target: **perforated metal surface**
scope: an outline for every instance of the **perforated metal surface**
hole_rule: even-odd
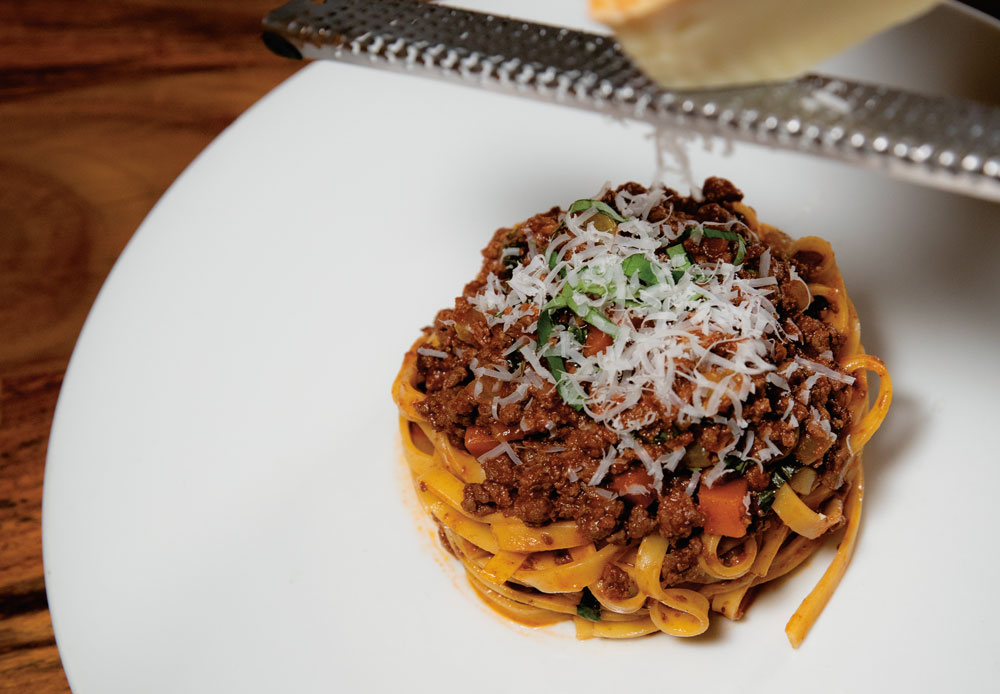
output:
[[[1000,201],[1000,109],[971,102],[924,96],[893,89],[810,75],[791,82],[746,88],[678,93],[658,88],[638,70],[610,37],[411,0],[294,0],[268,14],[263,23],[266,45],[281,55],[314,59],[333,59],[410,72],[595,110],[609,115],[694,130],[698,132],[814,154],[879,169],[899,178]]]

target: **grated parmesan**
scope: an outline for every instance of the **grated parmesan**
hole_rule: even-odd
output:
[[[688,497],[693,496],[698,486],[701,474],[700,470],[696,470],[693,474],[686,487],[685,492]]]
[[[684,446],[655,457],[635,435],[665,415],[683,427],[707,420],[724,425],[729,431],[728,442],[714,454],[719,462],[708,470],[694,472],[686,491],[691,496],[702,481],[709,487],[727,472],[725,461],[730,454],[758,464],[782,456],[782,451],[764,434],[758,437],[744,416],[744,407],[756,391],[755,378],[790,394],[781,420],[799,426],[793,411],[796,399],[807,406],[814,386],[822,376],[851,385],[856,379],[798,355],[779,370],[774,363],[776,340],[799,341],[801,334],[793,322],[782,323],[775,305],[778,280],[772,274],[772,251],[768,247],[758,258],[756,272],[740,274],[742,267],[722,260],[696,264],[678,244],[686,237],[696,240],[737,229],[750,243],[756,238],[736,215],[722,222],[703,222],[660,215],[655,223],[646,218],[664,200],[662,187],[635,194],[623,189],[613,192],[616,205],[625,221],[618,221],[616,234],[601,230],[593,223],[600,212],[596,204],[563,217],[556,234],[542,250],[529,239],[527,256],[521,246],[501,250],[500,259],[518,256],[507,280],[490,273],[470,304],[484,316],[488,326],[507,329],[526,318],[535,322],[502,353],[502,358],[517,353],[525,359],[514,371],[473,360],[469,368],[476,378],[474,396],[481,397],[483,376],[512,385],[508,395],[491,399],[494,420],[505,405],[520,402],[555,384],[562,398],[617,435],[618,443],[608,447],[587,483],[594,488],[605,480],[614,461],[633,452],[659,488],[667,471],[674,474],[687,452]],[[565,309],[611,337],[610,344],[592,355],[582,343],[579,331],[553,319],[555,311]],[[522,463],[511,446],[503,442],[483,457],[507,454],[516,465]],[[802,369],[808,372],[794,396],[790,379]],[[543,345],[534,339],[545,317],[547,339]],[[421,347],[422,355],[446,357],[444,352]],[[808,286],[789,264],[790,278]],[[571,482],[579,479],[579,468],[566,473]],[[557,425],[551,420],[543,425],[551,432]],[[818,358],[833,359],[829,351]]]
[[[519,465],[523,464],[520,458],[508,442],[504,441],[492,449],[491,449],[477,458],[479,462],[496,458],[504,454],[508,456],[514,464]]]

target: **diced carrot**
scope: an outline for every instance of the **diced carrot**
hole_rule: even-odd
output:
[[[584,356],[589,357],[594,356],[613,344],[614,340],[613,337],[594,327],[589,327],[586,340],[583,350]]]
[[[500,442],[493,436],[489,430],[483,427],[472,426],[465,429],[464,441],[466,450],[473,456],[478,458],[480,456],[496,447]]]
[[[626,499],[638,506],[645,507],[650,505],[655,499],[655,493],[653,489],[653,479],[644,468],[634,468],[613,477],[610,485],[611,489]],[[631,487],[641,487],[646,491],[627,491]]]
[[[699,499],[698,506],[705,518],[704,532],[731,537],[743,537],[746,533],[746,528],[750,521],[749,514],[744,502],[748,487],[746,479],[742,477],[731,482],[721,483],[717,482],[711,487],[701,486],[698,493]]]

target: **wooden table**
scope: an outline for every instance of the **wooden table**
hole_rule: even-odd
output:
[[[272,56],[259,41],[259,21],[279,0],[0,0],[0,692],[62,693],[69,690],[56,648],[46,602],[41,550],[41,498],[47,440],[60,384],[78,333],[101,284],[130,236],[170,183],[199,152],[240,113],[297,69],[299,64]]]
[[[103,280],[134,230],[173,179],[235,117],[298,68],[297,64],[274,57],[258,42],[259,19],[280,0],[0,0],[0,692],[67,692],[68,687],[56,648],[46,602],[41,553],[41,497],[47,440],[60,384],[78,332]]]

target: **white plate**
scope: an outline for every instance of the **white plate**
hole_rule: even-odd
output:
[[[649,180],[654,168],[648,128],[614,123],[601,116],[409,77],[335,64],[316,64],[300,72],[244,115],[189,167],[147,218],[110,275],[82,333],[61,393],[50,444],[44,503],[45,575],[59,648],[70,683],[78,694],[132,692],[476,691],[605,691],[609,689],[782,691],[810,686],[829,691],[976,690],[1000,675],[994,590],[1000,580],[993,533],[1000,466],[995,442],[1000,248],[997,206],[898,183],[844,166],[739,145],[731,156],[698,151],[695,175],[723,174],[742,187],[762,218],[795,234],[830,238],[863,320],[866,346],[888,362],[897,392],[889,418],[868,449],[869,490],[858,554],[840,589],[799,652],[787,647],[783,624],[824,568],[825,556],[759,599],[741,624],[718,618],[705,638],[575,642],[568,627],[530,630],[504,623],[474,598],[454,562],[443,557],[427,521],[414,525],[413,501],[400,466],[390,382],[410,341],[478,270],[479,251],[495,228],[598,190],[605,181]],[[873,55],[891,58],[895,81],[935,89],[900,50],[923,50],[939,18],[863,46],[831,67],[847,74],[879,77],[886,69]],[[581,2],[563,3],[574,24],[583,25]],[[523,2],[513,10],[542,16]],[[562,16],[546,3],[547,20]]]

